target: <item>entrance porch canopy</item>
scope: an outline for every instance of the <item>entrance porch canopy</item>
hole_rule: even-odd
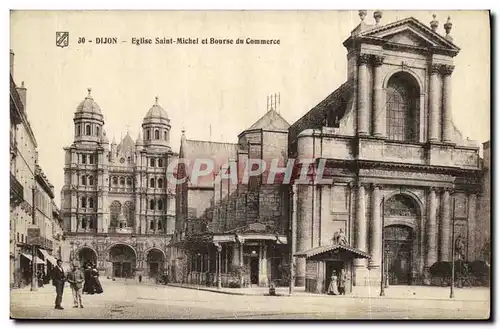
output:
[[[294,256],[300,258],[305,258],[311,260],[316,260],[320,261],[327,260],[345,260],[357,258],[362,258],[367,259],[371,258],[370,255],[358,249],[344,245],[340,245],[336,244],[336,245],[321,246],[304,251],[295,253]]]

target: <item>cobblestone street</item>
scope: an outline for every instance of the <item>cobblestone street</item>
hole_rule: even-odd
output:
[[[447,299],[449,290],[442,288],[412,287],[419,293],[398,297],[394,294],[401,295],[402,287],[390,287],[386,297],[370,298],[316,295],[305,294],[299,291],[291,297],[287,296],[276,297],[255,295],[232,295],[200,290],[143,283],[103,280],[104,293],[100,295],[83,295],[84,309],[73,309],[70,287],[65,288],[62,304],[65,310],[53,310],[55,291],[52,286],[46,286],[33,293],[28,289],[13,290],[11,294],[11,317],[16,318],[77,319],[258,319],[437,319],[486,319],[489,315],[489,291],[483,288],[465,289],[457,289],[455,300]]]

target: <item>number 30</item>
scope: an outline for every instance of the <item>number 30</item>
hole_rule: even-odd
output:
[[[85,37],[79,37],[78,40],[78,44],[84,44],[85,42]]]

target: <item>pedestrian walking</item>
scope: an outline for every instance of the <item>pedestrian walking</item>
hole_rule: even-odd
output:
[[[94,294],[95,290],[95,289],[92,278],[92,264],[88,263],[84,266],[84,283],[82,293],[85,294]]]
[[[62,260],[58,259],[60,260],[57,260],[57,265],[54,269],[52,273],[52,280],[54,287],[55,285],[56,290],[55,309],[63,310],[63,307],[61,307],[62,297],[64,289],[64,285],[66,277],[64,271],[62,267]]]
[[[82,288],[84,280],[84,275],[80,269],[78,268],[76,264],[73,265],[73,269],[67,276],[67,280],[70,284],[71,289],[72,289],[74,304],[73,308],[78,308],[79,305],[82,309],[83,308],[82,299]]]
[[[102,285],[101,284],[99,278],[99,272],[97,269],[95,264],[92,264],[91,275],[90,275],[92,282],[93,287],[96,294],[100,294],[103,293]]]

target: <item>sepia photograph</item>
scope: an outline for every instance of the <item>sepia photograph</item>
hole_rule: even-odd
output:
[[[491,13],[487,10],[104,10],[19,10],[10,10],[10,180],[9,251],[10,319],[23,320],[489,320],[491,316],[491,108]]]

